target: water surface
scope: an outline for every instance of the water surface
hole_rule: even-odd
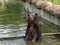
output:
[[[0,38],[0,45],[60,45],[60,40],[57,38],[53,36],[42,36],[42,42],[35,42],[27,41],[23,38],[17,37],[20,36],[25,36],[26,27],[22,26],[10,25],[0,25]],[[3,39],[1,39],[1,38],[5,38]],[[14,38],[9,38],[12,37]],[[58,37],[59,37],[59,36],[58,35]]]

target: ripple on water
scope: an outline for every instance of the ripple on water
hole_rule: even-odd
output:
[[[17,26],[12,25],[14,26],[9,26],[1,25],[0,28],[0,38],[5,37],[5,38],[9,38],[10,39],[6,39],[0,40],[0,45],[60,45],[60,40],[59,42],[57,41],[52,41],[54,40],[50,37],[52,36],[42,36],[43,39],[42,42],[37,42],[31,43],[33,42],[26,41],[22,38],[15,38],[11,39],[8,37],[14,37],[25,36],[26,28],[28,27],[26,27],[21,26],[23,27],[19,26],[21,27]],[[1,27],[2,27],[2,28],[1,29]]]
[[[0,25],[0,38],[4,38],[2,37],[6,38],[11,37],[16,37],[17,35],[17,37],[21,36],[25,36],[26,27],[21,27],[12,25],[8,26],[10,25]]]
[[[14,40],[8,40],[0,41],[0,45],[25,45],[25,43],[24,39],[16,39]]]

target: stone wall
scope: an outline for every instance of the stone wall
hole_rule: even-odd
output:
[[[25,10],[28,12],[38,13],[38,15],[48,21],[60,26],[60,18],[57,17],[57,15],[54,15],[45,11],[42,9],[37,9],[34,5],[27,2],[25,4]]]

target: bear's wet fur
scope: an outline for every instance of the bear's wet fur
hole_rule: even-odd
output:
[[[42,40],[41,29],[39,28],[38,21],[38,17],[37,13],[29,13],[28,16],[28,24],[25,36],[25,39],[33,42],[37,41],[41,41]]]

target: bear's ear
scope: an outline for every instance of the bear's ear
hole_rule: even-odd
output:
[[[34,14],[37,16],[37,13]]]

